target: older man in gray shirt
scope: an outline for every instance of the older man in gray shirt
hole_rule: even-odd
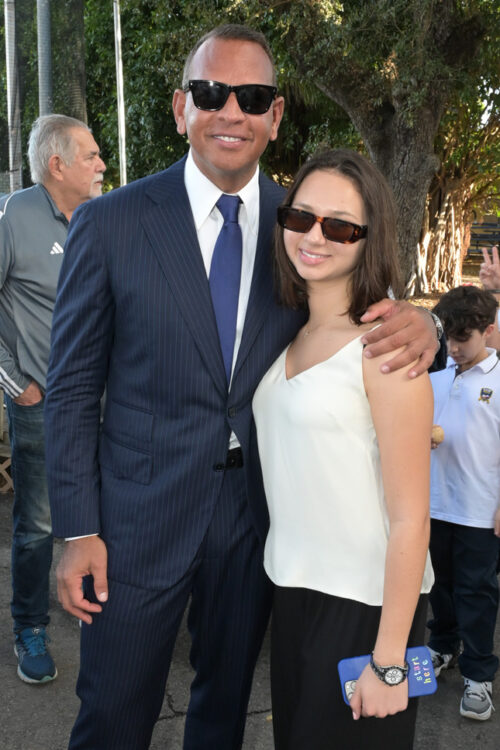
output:
[[[105,166],[94,138],[85,123],[56,113],[36,119],[30,134],[28,156],[34,186],[2,198],[0,202],[0,385],[5,391],[12,455],[12,473],[14,486],[12,568],[13,599],[11,604],[19,678],[28,683],[44,683],[57,677],[57,670],[46,645],[46,627],[48,623],[49,575],[52,558],[52,536],[49,505],[45,474],[45,452],[43,422],[43,404],[50,345],[50,330],[58,280],[69,224],[73,211],[82,203],[101,194]]]

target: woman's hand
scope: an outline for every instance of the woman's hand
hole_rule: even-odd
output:
[[[350,703],[354,720],[364,717],[372,717],[383,718],[406,709],[408,704],[408,679],[396,686],[389,686],[383,683],[375,674],[369,664],[365,668],[357,681],[355,691]]]

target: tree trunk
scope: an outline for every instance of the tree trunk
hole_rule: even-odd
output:
[[[466,10],[454,0],[431,1],[427,0],[367,2],[335,3],[308,0],[301,3],[285,3],[283,13],[286,20],[286,41],[300,73],[308,77],[322,92],[345,110],[362,138],[371,158],[386,177],[394,193],[398,216],[398,233],[400,257],[407,295],[420,293],[425,285],[426,253],[430,247],[430,237],[420,246],[428,190],[440,167],[435,151],[435,141],[440,121],[458,76],[473,59],[487,32],[482,17],[475,4]]]
[[[74,117],[87,123],[85,57],[84,16],[84,0],[58,0],[52,7],[53,69],[53,83],[54,111]]]
[[[421,240],[418,245],[419,292],[423,293],[444,292],[462,283],[462,264],[470,241],[470,224],[463,220],[468,214],[466,197],[463,184],[439,184],[436,178],[427,199]]]
[[[371,158],[384,175],[393,191],[396,205],[400,261],[405,288],[405,297],[421,292],[421,272],[416,251],[420,240],[426,204],[426,198],[431,182],[439,167],[439,161],[434,152],[434,140],[444,105],[435,94],[433,103],[420,110],[410,126],[403,112],[398,110],[398,101],[389,101],[374,113],[370,104],[348,94],[344,97],[330,91],[330,96],[340,103],[348,114],[362,138]],[[328,87],[322,86],[323,90],[328,94]]]
[[[426,203],[426,197],[433,177],[438,167],[438,161],[434,152],[434,139],[438,118],[438,112],[430,114],[424,111],[416,125],[409,127],[396,111],[388,120],[382,132],[365,127],[361,121],[357,124],[371,158],[385,176],[393,192],[397,210],[397,220],[399,251],[406,296],[421,292],[415,247],[419,244]]]

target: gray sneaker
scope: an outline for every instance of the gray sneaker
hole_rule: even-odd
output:
[[[436,651],[428,646],[428,649],[431,655],[433,668],[434,668],[435,676],[436,678],[440,675],[441,671],[453,668],[456,664],[458,660],[458,654],[447,654],[440,653]]]
[[[489,719],[494,708],[492,701],[492,682],[477,682],[464,677],[464,694],[460,706],[460,714],[465,717],[482,721]]]

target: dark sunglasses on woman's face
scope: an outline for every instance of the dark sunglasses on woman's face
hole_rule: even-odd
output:
[[[316,222],[320,223],[323,235],[327,239],[338,243],[347,244],[355,243],[366,236],[368,227],[359,225],[338,219],[327,217],[319,217],[309,212],[287,206],[280,206],[278,209],[278,222],[280,226],[291,231],[302,233],[306,233],[310,231]]]
[[[258,84],[245,84],[234,86],[211,80],[190,80],[187,85],[183,88],[184,92],[191,91],[194,104],[198,109],[208,111],[217,111],[223,108],[231,92],[235,93],[239,107],[245,114],[259,115],[267,112],[276,96],[277,88],[273,86]]]

